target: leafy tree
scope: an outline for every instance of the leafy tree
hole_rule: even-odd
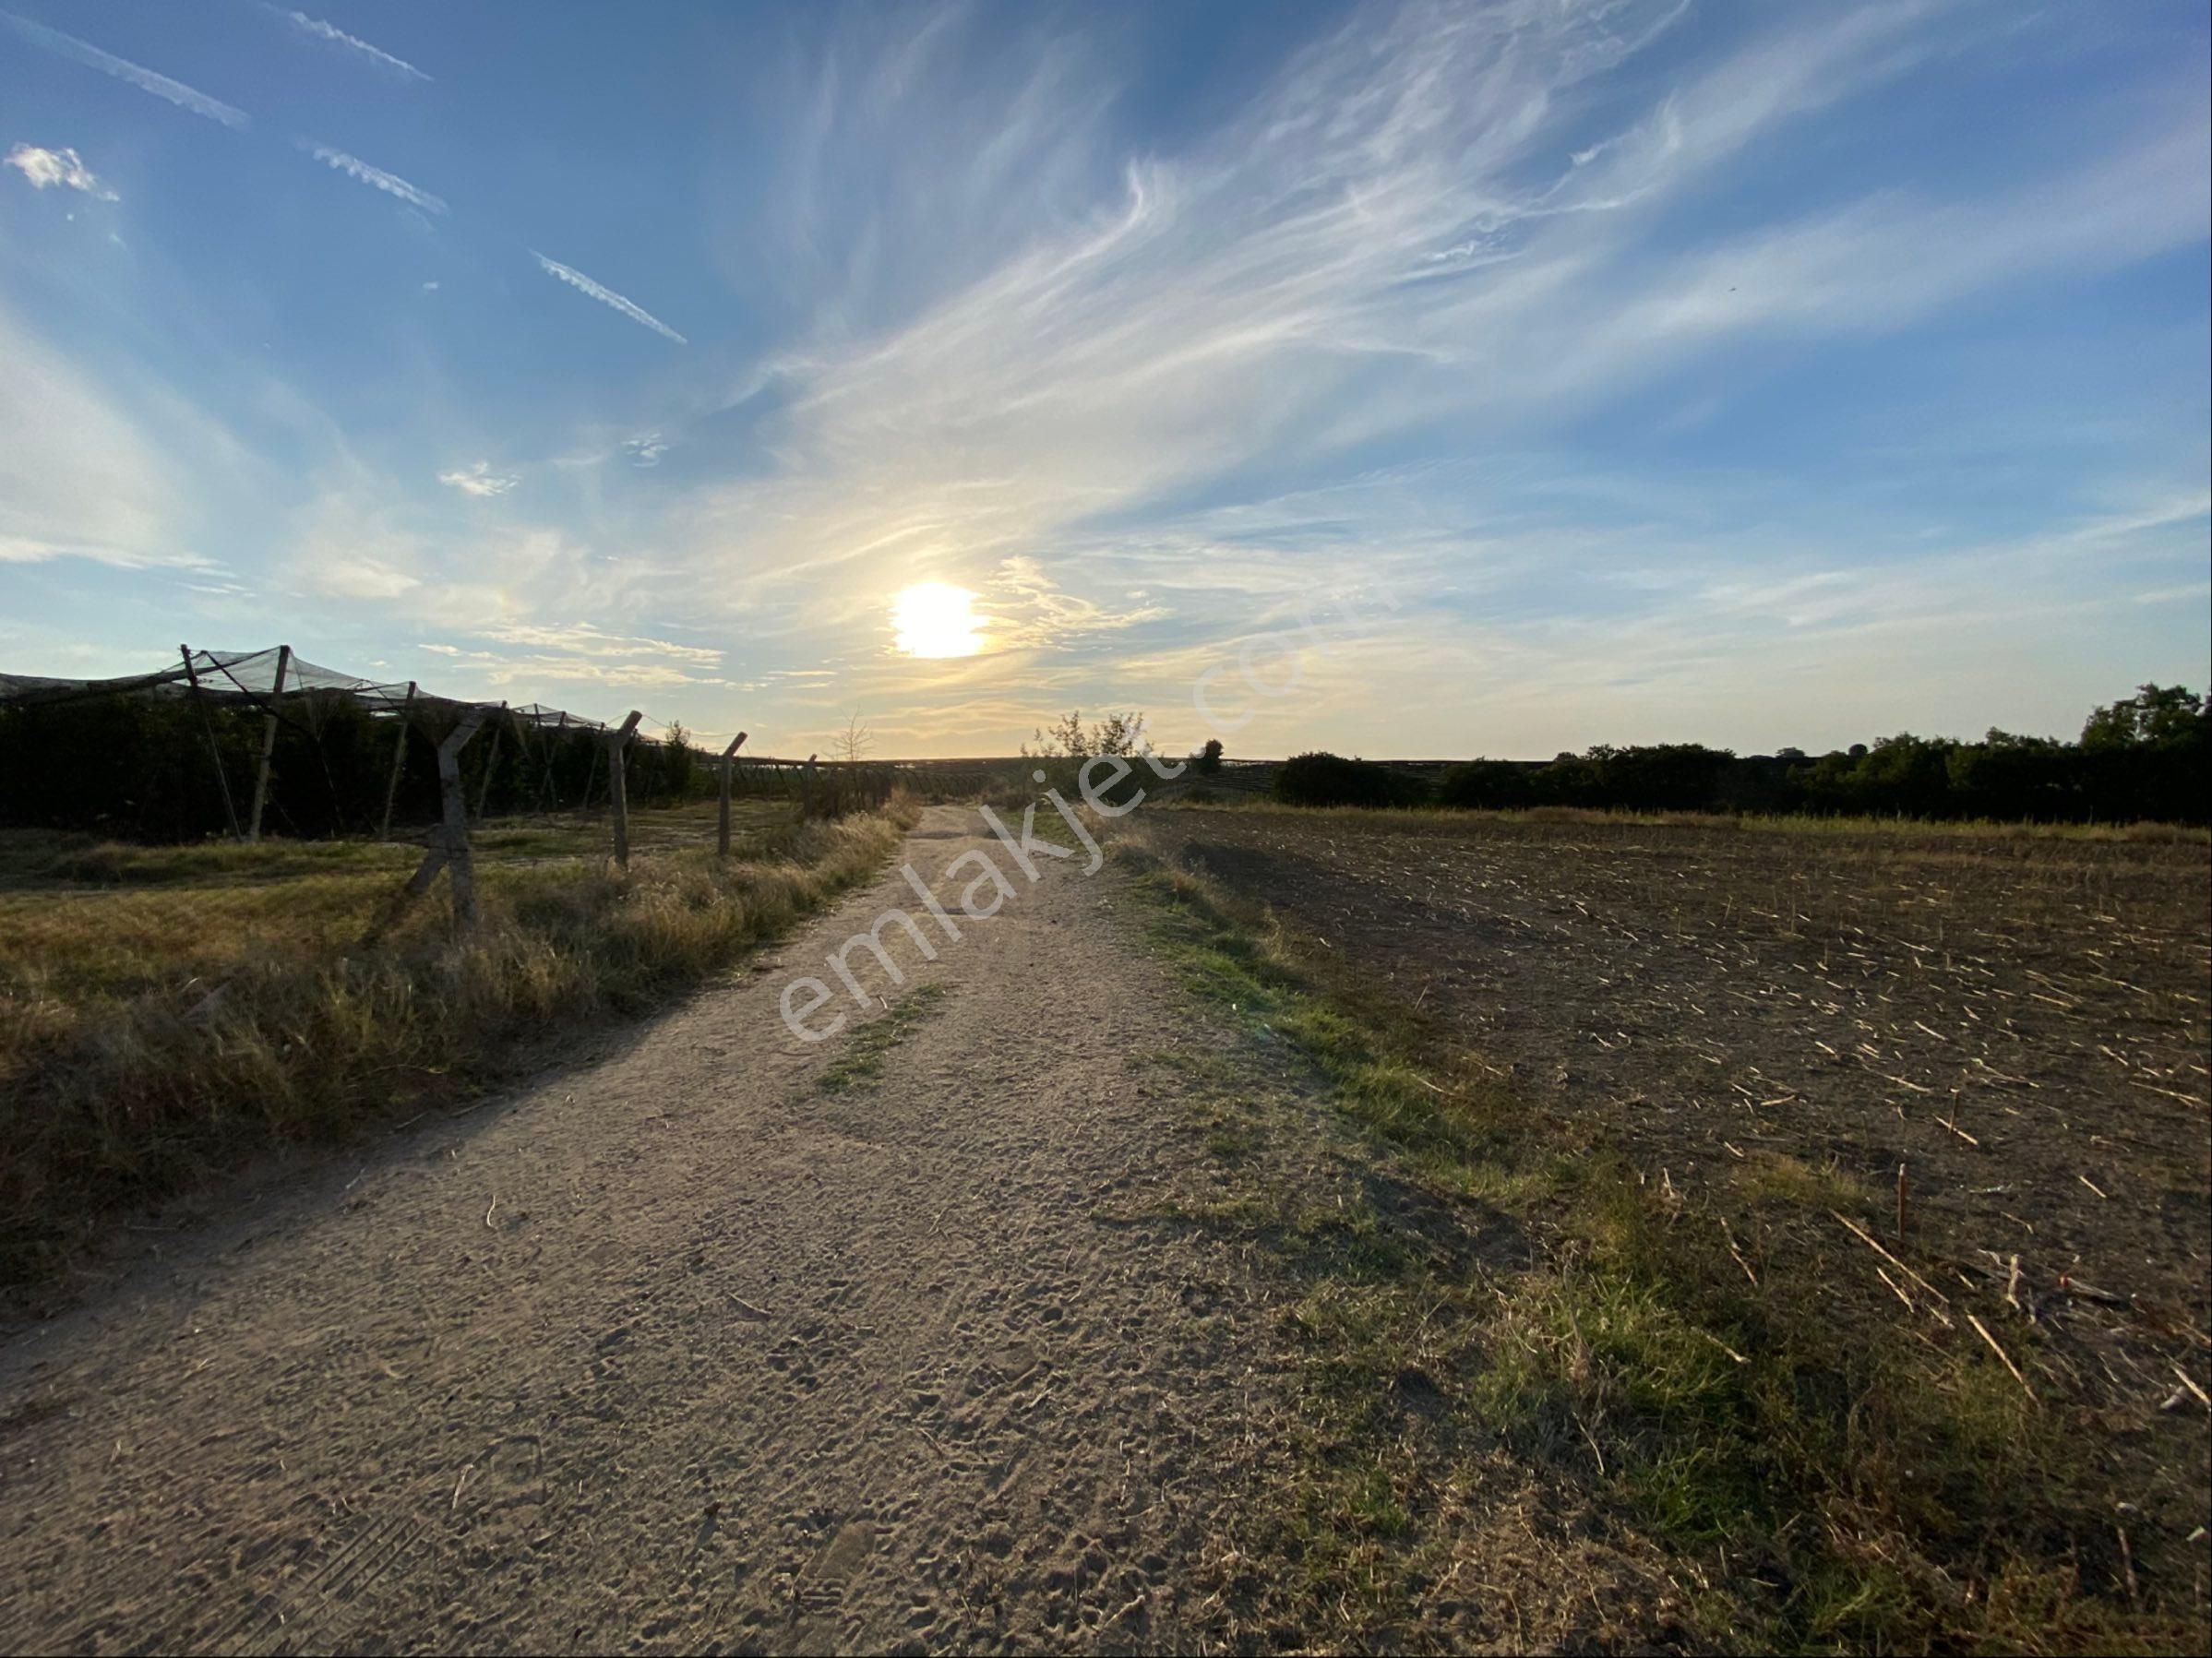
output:
[[[2202,698],[2180,686],[2163,686],[2147,683],[2140,686],[2136,696],[2096,708],[2083,727],[2081,747],[2093,751],[2154,745],[2175,746],[2202,737],[2206,710]]]
[[[1596,789],[1606,805],[1643,810],[1695,810],[1714,805],[1721,778],[1734,755],[1692,743],[1619,747],[1593,747],[1588,757],[1596,770]]]
[[[1196,769],[1205,775],[1217,775],[1222,768],[1224,754],[1224,746],[1220,738],[1209,738],[1195,757]]]
[[[1564,751],[1537,771],[1532,781],[1532,796],[1537,804],[1561,805],[1601,806],[1605,804],[1599,793],[1597,767],[1593,759]],[[1593,756],[1600,751],[1593,748]]]
[[[658,793],[679,799],[688,792],[695,768],[696,756],[690,743],[690,733],[678,722],[674,722],[667,727],[662,746]]]
[[[1923,739],[1909,734],[1900,734],[1877,742],[1859,761],[1852,779],[1859,810],[1911,817],[1935,817],[1944,816],[1949,786],[1948,757],[1954,745],[1949,739]]]
[[[2081,779],[2078,749],[2048,738],[2015,734],[1992,728],[1982,743],[1955,746],[1946,759],[1948,791],[1955,808],[1964,816],[2004,819],[2058,820],[2076,815]]]
[[[1438,783],[1437,797],[1439,805],[1467,809],[1506,809],[1528,805],[1534,800],[1534,789],[1528,769],[1507,760],[1479,758],[1449,769]]]
[[[2098,818],[2203,820],[2212,788],[2212,712],[2200,697],[2183,687],[2145,684],[2135,696],[2096,710],[2086,723],[2080,745],[2087,810]]]

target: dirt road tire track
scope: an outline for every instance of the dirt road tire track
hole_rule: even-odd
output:
[[[911,892],[894,871],[600,1063],[408,1136],[222,1225],[206,1227],[79,1311],[14,1337],[1,1355],[0,1646],[63,1650],[1124,1650],[1197,1645],[1211,1621],[1190,1578],[1228,1481],[1223,1460],[1252,1390],[1268,1389],[1257,1288],[1223,1248],[1145,1218],[1207,1176],[1172,1076],[1130,1057],[1204,1041],[1163,970],[1105,918],[1106,882],[1063,864],[915,975],[942,991],[869,1086],[824,1092],[819,1073],[855,1032],[809,1050],[790,1038],[775,1008],[783,983]],[[976,841],[974,815],[933,807],[906,850],[929,879]]]

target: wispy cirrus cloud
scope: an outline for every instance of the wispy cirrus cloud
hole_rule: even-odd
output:
[[[648,655],[697,665],[720,666],[724,652],[710,648],[690,646],[648,637],[615,634],[590,624],[568,624],[552,626],[522,623],[506,623],[477,629],[474,636],[497,643],[563,651],[582,657],[605,658]]]
[[[487,685],[503,687],[567,684],[619,686],[728,686],[732,683],[717,672],[723,662],[723,651],[647,637],[620,635],[586,624],[546,626],[502,622],[470,630],[467,637],[506,649],[470,649],[446,642],[425,644],[423,649],[476,672]]]
[[[188,552],[162,552],[68,541],[49,541],[30,537],[0,534],[0,564],[33,564],[71,557],[126,570],[165,568],[196,570],[219,568],[210,560]]]
[[[35,189],[61,186],[89,194],[101,200],[113,201],[119,199],[115,192],[102,185],[72,147],[55,150],[18,142],[0,163],[20,172]]]
[[[1115,633],[1166,618],[1171,612],[1142,594],[1131,594],[1139,602],[1121,610],[1086,596],[1065,590],[1033,555],[1016,555],[1003,561],[988,582],[988,609],[1004,623],[999,648],[1015,649],[1067,646],[1091,636]]]
[[[437,482],[470,495],[481,498],[496,497],[512,490],[520,481],[516,475],[493,473],[488,461],[479,459],[472,467],[441,472]]]
[[[1048,196],[1029,204],[1037,230],[996,264],[887,332],[790,358],[788,412],[775,438],[783,473],[724,487],[701,504],[700,531],[725,561],[734,533],[759,546],[764,579],[801,580],[826,566],[915,565],[978,580],[1016,552],[1046,562],[1085,518],[1135,510],[1177,490],[1224,486],[1246,468],[1329,464],[1328,456],[1426,425],[1484,432],[1615,397],[1684,360],[1741,338],[1876,332],[2039,268],[2114,266],[2203,237],[2202,102],[2084,162],[2054,185],[2068,212],[2049,211],[2050,180],[1961,205],[1880,191],[1733,234],[1667,234],[1664,212],[1791,123],[1900,76],[1941,47],[1916,7],[1798,15],[1595,136],[1584,85],[1644,49],[1681,8],[1566,7],[1528,0],[1478,9],[1419,5],[1350,26],[1296,56],[1242,113],[1181,157],[1122,160],[1110,121],[1085,129],[1016,89],[1007,143],[1054,181],[1119,178],[1086,218]],[[869,240],[904,246],[906,197],[891,191]],[[919,122],[908,144],[920,166],[950,165]],[[1006,215],[1019,178],[979,211]],[[1048,56],[1034,76],[1058,85],[1065,67]]]
[[[428,83],[434,78],[413,64],[324,21],[297,11],[265,4],[263,9],[286,22],[301,34],[344,49],[401,78]]]
[[[113,54],[72,36],[8,12],[0,11],[0,18],[25,39],[42,49],[135,86],[197,115],[238,130],[251,125],[246,113],[159,73]]]
[[[1701,538],[1596,533],[1611,507],[1585,500],[1580,527],[1553,531],[1481,513],[1526,431],[1581,421],[1701,363],[1835,338],[1871,340],[2035,278],[2086,279],[2205,239],[2205,99],[2181,80],[2074,149],[1991,184],[1874,167],[1822,172],[1818,190],[1757,193],[1796,130],[1972,49],[1989,18],[1899,5],[1771,15],[1724,51],[1623,70],[1685,15],[1680,5],[1579,6],[1528,0],[1467,7],[1415,3],[1328,33],[1285,61],[1236,113],[1182,146],[1133,151],[1113,110],[1111,65],[1079,75],[1079,46],[1043,32],[993,61],[1020,66],[981,96],[954,18],[828,51],[774,198],[791,205],[768,253],[823,292],[815,335],[775,351],[777,398],[759,430],[771,464],[676,502],[665,540],[715,576],[699,590],[791,653],[858,649],[849,691],[960,721],[1101,673],[1174,679],[1237,650],[1253,618],[1293,626],[1301,599],[1347,567],[1379,567],[1441,638],[1475,593],[1513,619],[1491,637],[1538,640],[1606,686],[1603,613],[1679,615],[1639,575],[1692,557]],[[871,650],[896,590],[923,578],[969,585],[1024,646],[920,673]],[[1468,458],[1469,478],[1396,477],[1273,516],[1190,518],[1190,499],[1266,501],[1285,474],[1328,479],[1375,445],[1440,436]],[[1382,707],[1422,707],[1401,644],[1367,661]],[[1744,691],[1744,677],[1708,664],[1714,707]],[[1591,626],[1551,638],[1537,617],[1588,614]],[[1835,602],[1818,584],[1788,599],[1791,615]],[[733,383],[724,408],[751,403],[759,373]],[[1736,556],[1755,582],[1768,554],[1747,542]],[[1572,559],[1582,573],[1566,593],[1543,584]]]
[[[687,338],[625,297],[570,267],[532,249],[532,256],[544,271],[657,333],[679,344],[688,344]]]
[[[332,169],[429,212],[444,215],[450,209],[444,199],[391,173],[374,166],[344,151],[304,138],[295,141],[297,148]]]

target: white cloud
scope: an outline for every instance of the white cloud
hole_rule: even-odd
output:
[[[433,78],[413,65],[345,31],[326,21],[311,18],[298,11],[266,6],[266,9],[286,19],[300,32],[315,39],[339,46],[365,58],[380,68],[392,72],[406,79],[429,82]]]
[[[1723,479],[1685,473],[1667,508],[1648,498],[1668,478],[1592,479],[1584,454],[1560,466],[1574,501],[1530,509],[1518,451],[1579,412],[1614,408],[1682,365],[1710,359],[1738,389],[1748,348],[1895,329],[2023,279],[2110,268],[2205,237],[2202,96],[2165,121],[2087,123],[2055,167],[2031,147],[1966,186],[1889,149],[1847,155],[1820,133],[1820,165],[1781,173],[1799,123],[1955,49],[1987,19],[1911,6],[1755,14],[1750,43],[1714,57],[1704,34],[1614,77],[1681,8],[1501,0],[1363,13],[1265,75],[1246,107],[1161,150],[1132,154],[1113,56],[1040,13],[972,53],[959,7],[848,35],[820,66],[768,186],[708,193],[708,214],[765,201],[730,272],[788,287],[806,327],[730,380],[719,410],[621,403],[570,440],[589,457],[532,463],[532,495],[574,502],[580,529],[513,531],[483,510],[468,546],[445,544],[450,512],[407,516],[422,489],[367,479],[358,498],[392,507],[389,541],[330,532],[304,584],[453,632],[459,673],[716,685],[723,657],[684,628],[722,619],[750,684],[834,706],[910,710],[915,742],[986,747],[1024,732],[1052,699],[1149,703],[1170,741],[1194,673],[1294,629],[1301,598],[1357,568],[1406,601],[1393,626],[1313,670],[1339,702],[1267,713],[1241,743],[1335,740],[1444,749],[1496,746],[1465,710],[1501,709],[1523,753],[1599,736],[1729,735],[1769,717],[1773,684],[1849,685],[1845,721],[1942,687],[1914,616],[2004,596],[2019,614],[2061,614],[2086,590],[2052,549],[2013,567],[1956,536],[1843,547],[1820,531],[1821,505],[1737,514]],[[878,653],[891,593],[925,578],[969,586],[993,618],[998,654],[919,667]],[[99,534],[0,517],[21,548],[158,545],[161,499],[92,435],[40,447],[120,488],[90,512],[143,517]],[[702,466],[742,442],[744,462],[697,492],[609,488],[605,461],[651,468],[675,441]],[[1342,477],[1369,446],[1412,433],[1461,471]],[[2117,594],[2195,593],[2189,572],[2126,543]],[[678,343],[675,329],[579,271],[537,253],[545,273]],[[2201,495],[2145,490],[2152,537],[2202,530]],[[485,460],[437,475],[446,486],[491,499],[518,484]],[[1707,380],[1668,390],[1680,432],[1720,413]],[[406,201],[415,187],[332,150],[323,160]],[[1665,687],[1666,700],[1620,717],[1629,678]],[[1333,481],[1283,495],[1284,477]]]
[[[297,147],[329,166],[418,208],[442,215],[449,210],[444,199],[423,190],[397,175],[369,164],[343,151],[305,139],[298,139]]]
[[[35,564],[65,559],[78,559],[116,568],[138,570],[156,568],[209,569],[216,567],[209,559],[185,552],[158,552],[84,543],[49,541],[30,537],[0,533],[0,564]]]
[[[250,125],[250,118],[245,112],[143,66],[114,55],[72,36],[7,12],[0,11],[0,18],[24,38],[45,50],[122,80],[200,116],[239,130]]]
[[[576,270],[532,249],[532,256],[546,273],[581,292],[676,343],[688,344],[686,338],[628,299]]]
[[[652,656],[699,665],[719,666],[724,658],[721,650],[689,646],[649,638],[614,634],[590,624],[568,624],[555,626],[516,622],[477,628],[473,636],[496,642],[554,650],[580,657],[602,658]]]
[[[72,148],[54,150],[17,142],[0,163],[19,171],[34,188],[42,189],[57,185],[86,193],[106,202],[120,199],[113,190],[105,187]]]
[[[989,581],[988,607],[994,617],[1009,625],[994,633],[998,649],[1039,649],[1067,645],[1088,636],[1117,632],[1164,618],[1171,613],[1163,605],[1146,604],[1120,612],[1063,590],[1034,556],[1020,554],[1004,560]]]
[[[76,558],[121,568],[209,568],[209,561],[189,550],[197,531],[195,480],[200,470],[259,481],[221,424],[163,387],[138,387],[138,396],[126,400],[58,351],[0,300],[0,555],[12,564]]]
[[[492,473],[488,460],[479,460],[470,468],[439,473],[438,482],[475,497],[495,497],[511,491],[520,481],[516,475]]]
[[[1682,13],[1513,0],[1483,7],[1418,5],[1357,18],[1293,58],[1239,114],[1182,153],[1129,159],[1104,69],[1070,98],[1067,52],[1034,52],[1026,78],[979,93],[938,17],[860,60],[827,63],[778,198],[820,204],[766,251],[830,288],[817,338],[777,357],[780,398],[760,439],[775,470],[699,492],[665,525],[705,598],[795,649],[870,638],[895,588],[928,577],[1024,605],[1021,629],[1040,650],[967,662],[968,686],[1058,662],[1084,636],[1118,625],[1121,639],[1231,638],[1252,604],[1281,609],[1349,557],[1403,565],[1415,593],[1448,574],[1478,581],[1528,544],[1379,518],[1375,499],[1319,505],[1285,543],[1165,533],[1149,552],[1145,516],[1187,491],[1233,495],[1242,473],[1329,472],[1346,451],[1416,429],[1446,430],[1473,455],[1532,425],[1624,395],[1689,358],[1739,339],[1885,329],[2039,270],[2118,265],[2204,235],[2202,113],[2122,139],[2074,173],[1958,202],[1872,192],[1740,234],[1740,218],[1673,211],[1695,192],[1719,193],[1783,141],[1782,128],[1955,48],[1960,26],[1914,6],[1776,14],[1752,42],[1717,62],[1596,84]],[[938,288],[886,327],[853,326],[890,302],[861,276],[843,291],[833,270],[891,253]],[[1106,594],[1145,584],[1160,602],[1080,611],[1067,590]],[[961,182],[949,192],[896,189],[908,166]],[[1378,546],[1347,531],[1386,520],[1400,538]],[[978,136],[963,124],[982,106],[1003,126]],[[883,183],[878,128],[899,133]],[[732,387],[732,408],[759,390],[759,371]],[[1190,600],[1242,593],[1246,607]]]
[[[720,653],[697,651],[648,639],[625,640],[587,628],[538,630],[541,648],[520,652],[467,649],[446,642],[421,647],[472,670],[480,682],[496,687],[535,687],[565,683],[635,688],[690,686],[729,687],[732,682],[718,674],[696,671],[720,664]],[[471,637],[506,642],[532,630],[480,630]]]
[[[419,578],[371,559],[338,557],[317,562],[314,571],[315,585],[320,591],[340,598],[365,600],[387,600],[396,598],[423,585]]]

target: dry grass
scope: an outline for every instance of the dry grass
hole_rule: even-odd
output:
[[[142,849],[72,844],[38,848],[18,835],[0,858],[0,1283],[37,1284],[117,1207],[161,1198],[274,1144],[336,1137],[406,1106],[455,1098],[510,1073],[517,1052],[560,1022],[637,1011],[714,972],[885,863],[916,812],[903,798],[886,813],[801,827],[759,827],[726,863],[688,836],[689,817],[645,822],[629,873],[580,849],[589,831],[496,828],[478,839],[482,925],[465,942],[453,939],[442,887],[376,948],[360,948],[365,924],[419,856],[419,849],[347,844]]]

